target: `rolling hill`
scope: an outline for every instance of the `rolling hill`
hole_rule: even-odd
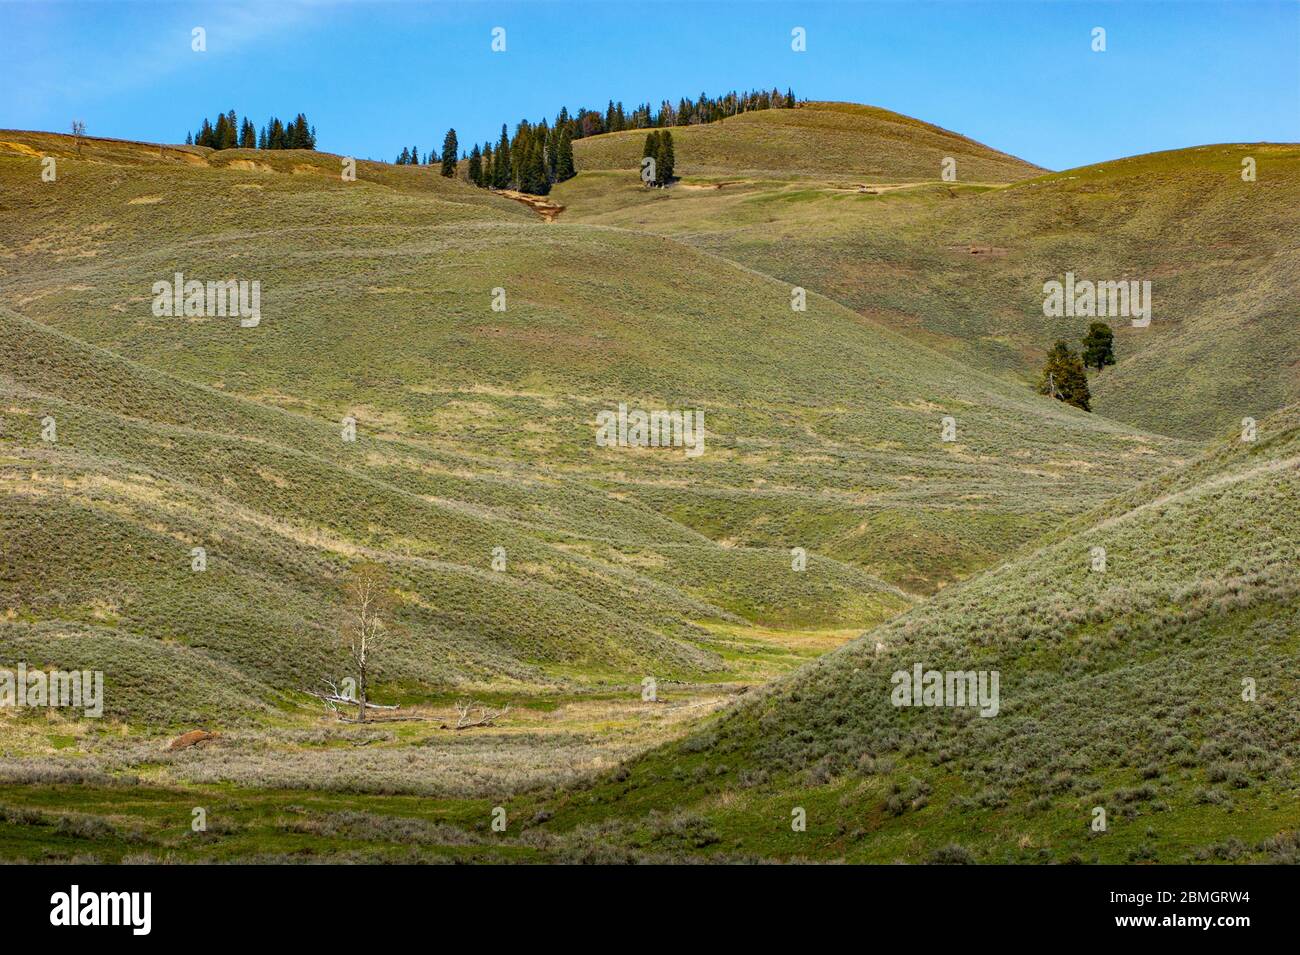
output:
[[[691,853],[667,835],[647,840],[644,813],[678,817],[674,830],[710,833],[693,851],[875,862],[1097,862],[1292,861],[1300,850],[1300,721],[1294,665],[1300,622],[1300,408],[1291,407],[1266,420],[1253,444],[1232,435],[1191,465],[1161,476],[1066,524],[1028,551],[947,591],[756,694],[680,742],[637,760],[597,786],[562,798],[553,826],[599,825],[615,810],[622,819],[608,828],[643,852]],[[971,706],[895,706],[895,673],[919,666],[929,671],[1000,672],[1000,707],[987,719]],[[790,826],[795,807],[806,811],[806,832]],[[1105,548],[1105,566],[1097,567],[1095,548]]]
[[[690,176],[740,176],[781,179],[802,178],[903,182],[938,179],[944,160],[951,157],[972,181],[1007,182],[1033,177],[1043,170],[948,130],[878,107],[836,102],[811,102],[794,109],[776,109],[747,112],[715,123],[672,128],[678,174]],[[640,130],[599,135],[574,141],[575,160],[578,170],[638,169],[647,132]]]
[[[1068,273],[1094,281],[1150,280],[1153,311],[1149,327],[1132,327],[1128,316],[1109,319],[1116,330],[1118,365],[1093,376],[1094,410],[1137,427],[1197,441],[1300,399],[1300,296],[1300,229],[1294,211],[1300,203],[1300,148],[1294,144],[1224,144],[1139,156],[1057,173],[999,178],[959,156],[956,183],[943,182],[927,158],[914,171],[913,181],[886,172],[846,182],[835,161],[807,166],[790,178],[756,171],[741,135],[730,169],[694,136],[683,136],[675,154],[686,179],[668,190],[644,190],[634,176],[635,158],[620,154],[623,171],[585,171],[553,192],[569,220],[664,234],[822,293],[859,313],[976,367],[1021,383],[1034,380],[1048,348],[1059,337],[1077,345],[1091,318],[1045,318],[1043,285]],[[805,110],[747,113],[747,129],[782,128]],[[603,157],[614,148],[595,137],[582,148]],[[859,148],[868,156],[888,144],[865,138]],[[1256,180],[1243,181],[1243,159],[1254,159]],[[827,156],[815,138],[808,153]]]
[[[249,706],[272,705],[277,691],[306,688],[338,662],[332,639],[342,568],[363,556],[388,562],[403,583],[403,638],[381,673],[395,687],[639,678],[640,673],[726,675],[725,648],[700,622],[815,629],[864,627],[996,559],[1088,502],[1096,503],[1186,455],[1187,447],[1064,408],[961,366],[814,294],[808,313],[791,313],[788,286],[672,239],[589,225],[545,224],[519,204],[438,176],[435,171],[359,164],[357,183],[339,179],[339,156],[181,148],[11,132],[0,133],[6,240],[0,254],[5,404],[7,634],[17,641],[60,637],[70,663],[118,645],[142,659],[162,646],[201,667],[230,666],[256,687]],[[595,447],[596,415],[618,405],[703,411],[708,452]],[[154,316],[151,285],[178,272],[196,279],[256,279],[262,286],[262,323],[242,329],[236,319]],[[191,574],[189,549],[210,543],[213,571]],[[40,181],[40,155],[57,156],[58,180]],[[809,551],[809,572],[791,572],[791,548]],[[510,555],[508,574],[489,570],[496,546]],[[957,418],[958,441],[940,440],[943,416]],[[44,417],[58,420],[58,442],[39,440]],[[357,420],[356,443],[338,439],[344,416]],[[196,697],[171,715],[179,721],[202,708]],[[491,310],[494,288],[505,289],[506,311]]]
[[[315,152],[206,149],[0,130],[0,660],[106,671],[108,725],[6,713],[0,856],[65,858],[76,852],[284,861],[323,852],[391,859],[396,848],[463,859],[759,858],[873,861],[1277,861],[1297,855],[1295,675],[1300,413],[1294,403],[1294,146],[1207,147],[1052,174],[936,127],[872,107],[818,103],[673,130],[682,183],[651,191],[634,178],[643,132],[591,137],[575,144],[580,175],[553,191],[558,218],[429,168],[358,162],[356,182],[340,179],[341,157]],[[1068,270],[1154,279],[1153,325],[1118,329],[1119,365],[1093,377],[1096,415],[1035,395],[1026,379],[1051,339],[1079,332],[1041,317],[1041,283]],[[387,566],[400,598],[392,637],[377,665],[378,697],[417,715],[409,724],[340,725],[304,694],[345,670],[338,639],[341,580],[360,559]],[[915,667],[1000,673],[1000,712],[890,706],[891,675]],[[598,445],[598,421],[618,407],[703,414],[705,450]],[[153,284],[184,278],[259,282],[261,319],[155,314]],[[519,704],[501,725],[444,734],[453,699]],[[191,725],[217,725],[222,743],[162,755],[156,738]],[[200,795],[223,822],[203,841],[175,834]],[[509,801],[510,834],[482,836],[487,810]],[[1259,182],[1232,180],[1244,147],[1259,158]],[[1222,438],[1246,415],[1260,418],[1258,442]],[[661,699],[639,695],[646,674],[661,681]],[[57,180],[41,181],[43,156],[57,158]],[[957,182],[939,178],[947,156],[957,160]]]
[[[14,177],[12,200],[38,212],[26,227],[61,249],[52,256],[20,253],[3,260],[7,287],[22,315],[178,377],[332,422],[352,413],[362,434],[402,437],[497,460],[534,462],[641,502],[715,541],[771,547],[801,546],[857,562],[905,589],[931,590],[1049,524],[1037,507],[1070,507],[1057,492],[1062,480],[1086,483],[1097,498],[1183,453],[1180,448],[1061,408],[932,354],[814,294],[809,313],[791,313],[789,287],[674,241],[601,228],[542,224],[518,205],[413,169],[405,191],[362,180],[352,194],[336,178],[241,169],[225,156],[219,169],[169,164],[161,174],[89,162],[72,218],[35,194],[43,184]],[[675,455],[594,453],[594,415],[622,401],[650,408],[701,408],[708,423],[710,453],[698,462]],[[149,313],[149,284],[178,270],[193,276],[246,274],[263,282],[264,324],[253,331],[225,322],[157,318]],[[938,440],[942,416],[959,416],[963,439],[950,445]],[[506,290],[507,312],[490,310],[493,288]],[[9,169],[32,173],[36,160],[15,159]],[[167,200],[136,206],[132,202],[167,190]],[[317,170],[335,168],[338,160],[317,155]],[[409,190],[432,181],[430,196]]]

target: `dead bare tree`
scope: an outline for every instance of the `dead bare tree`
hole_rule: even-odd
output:
[[[366,561],[354,565],[349,572],[343,588],[345,597],[340,635],[349,653],[351,666],[357,675],[357,698],[355,702],[358,710],[357,721],[365,723],[370,670],[375,653],[381,649],[389,632],[389,619],[396,606],[395,594],[384,566],[375,562]]]
[[[81,137],[84,136],[86,127],[84,122],[80,120],[73,120],[71,124],[71,131],[74,136],[77,154],[80,155],[81,143]]]
[[[478,703],[463,700],[456,703],[457,721],[453,729],[458,730],[479,727],[486,727],[495,725],[495,721],[505,716],[512,709],[509,705],[500,709],[494,709]]]
[[[328,680],[321,680],[330,690],[326,693],[306,691],[311,695],[321,700],[329,711],[341,716],[340,707],[345,705],[350,707],[358,704],[358,700],[340,689],[334,681]],[[366,709],[375,710],[399,710],[399,705],[382,705],[367,701],[365,705]]]

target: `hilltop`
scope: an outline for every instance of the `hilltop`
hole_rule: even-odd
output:
[[[944,158],[953,158],[973,181],[1008,182],[1035,176],[1044,170],[948,130],[885,109],[848,103],[808,102],[796,108],[747,112],[711,124],[671,127],[677,151],[677,174],[689,176],[747,176],[782,179],[803,178],[899,182],[939,179]],[[583,138],[573,144],[578,170],[638,169],[646,134],[645,129]]]
[[[1029,385],[1057,337],[1077,344],[1091,318],[1045,318],[1043,284],[1071,273],[1095,281],[1150,280],[1153,312],[1150,326],[1135,329],[1127,316],[1112,318],[1119,364],[1092,377],[1093,411],[1146,430],[1198,441],[1300,399],[1300,323],[1300,256],[1294,210],[1300,202],[1300,146],[1283,144],[1225,144],[1133,157],[1063,172],[999,178],[958,156],[956,182],[947,183],[924,161],[910,183],[885,172],[846,183],[836,162],[804,169],[794,178],[747,170],[754,164],[745,152],[746,136],[732,129],[712,132],[736,140],[737,154],[729,168],[715,159],[721,146],[704,149],[685,136],[677,150],[678,168],[695,171],[669,190],[646,190],[626,172],[587,171],[552,192],[569,220],[660,233],[823,293],[842,305],[976,368]],[[1256,162],[1256,180],[1242,181],[1243,159]],[[809,155],[823,155],[826,149],[812,137]],[[768,118],[756,113],[751,124],[761,128]]]

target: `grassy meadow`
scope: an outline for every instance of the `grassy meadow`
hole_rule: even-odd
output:
[[[680,183],[646,190],[634,174],[644,133],[599,135],[574,144],[579,175],[553,190],[558,216],[426,168],[359,162],[355,183],[340,178],[341,157],[308,151],[220,150],[0,130],[0,664],[104,670],[105,718],[0,709],[0,859],[39,861],[601,861],[734,860],[1065,862],[1293,861],[1297,857],[1295,676],[1300,418],[1295,410],[1295,146],[1214,146],[1053,174],[929,124],[870,107],[818,103],[673,130]],[[1153,325],[1117,329],[1118,365],[1092,377],[1094,415],[1035,394],[1027,381],[1062,323],[1042,318],[1040,284],[1065,272],[1155,278]],[[363,725],[342,721],[313,695],[349,672],[339,633],[347,569],[364,560],[383,566],[397,594],[390,635],[375,660],[372,701],[398,707]],[[889,705],[889,674],[914,664],[1002,672],[1000,716]],[[260,281],[262,318],[154,316],[152,284],[174,276]],[[597,446],[597,415],[618,408],[703,412],[706,450]],[[460,702],[503,711],[491,726],[455,730]],[[1232,182],[1244,148],[1260,157],[1258,183]],[[169,750],[176,735],[199,727],[218,733],[208,744]],[[1243,416],[1260,419],[1256,443],[1234,437]],[[1089,830],[1093,807],[1108,810],[1110,831]],[[41,181],[41,157],[56,157],[57,181]],[[1107,549],[1105,573],[1088,569],[1093,547]],[[943,158],[957,159],[957,182],[940,179]]]
[[[1057,173],[999,174],[956,154],[956,181],[942,181],[938,164],[918,163],[908,177],[881,170],[876,176],[842,177],[833,161],[786,178],[760,168],[736,176],[688,164],[681,184],[666,190],[640,189],[633,160],[606,171],[599,138],[576,144],[580,164],[590,151],[600,170],[559,185],[553,195],[567,219],[663,234],[818,292],[914,340],[1011,381],[1033,381],[1049,347],[1060,337],[1078,347],[1090,318],[1045,318],[1043,284],[1072,272],[1080,279],[1152,282],[1152,324],[1138,329],[1125,318],[1115,319],[1117,365],[1091,377],[1095,411],[1143,429],[1188,440],[1205,440],[1239,422],[1300,400],[1300,322],[1300,251],[1293,211],[1300,200],[1300,147],[1294,144],[1226,144],[1144,155]],[[1255,161],[1255,180],[1244,182],[1242,161]],[[779,122],[754,112],[750,126]],[[819,115],[823,103],[792,112]]]

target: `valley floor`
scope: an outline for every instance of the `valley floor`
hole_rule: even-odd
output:
[[[307,861],[322,859],[537,861],[578,852],[578,837],[522,831],[545,820],[544,805],[563,789],[608,774],[622,762],[676,738],[754,688],[858,636],[857,630],[793,631],[713,623],[707,626],[728,667],[711,682],[668,681],[655,684],[651,700],[645,686],[607,684],[545,693],[532,689],[430,697],[390,688],[371,697],[377,703],[396,706],[357,724],[352,710],[338,715],[304,694],[256,725],[225,725],[219,717],[203,726],[217,738],[177,750],[169,748],[177,733],[117,723],[67,719],[42,713],[0,717],[0,860],[15,861]],[[487,726],[456,730],[458,702],[504,714]],[[504,833],[491,829],[496,806],[506,811]],[[191,829],[198,808],[205,814],[206,832]]]

